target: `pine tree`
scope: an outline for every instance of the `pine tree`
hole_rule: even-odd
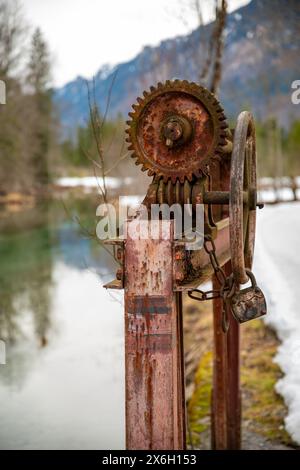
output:
[[[35,123],[32,134],[32,159],[36,174],[36,179],[39,184],[47,184],[49,181],[49,166],[48,161],[52,135],[53,127],[52,93],[49,87],[51,78],[50,71],[50,57],[47,45],[39,28],[37,28],[32,35],[30,58],[28,68],[27,84],[33,98],[32,102],[33,110],[32,110],[35,117]]]

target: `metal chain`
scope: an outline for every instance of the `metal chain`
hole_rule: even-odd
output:
[[[220,285],[220,290],[211,290],[205,291],[198,289],[194,289],[188,292],[188,296],[194,300],[203,301],[221,298],[223,299],[222,328],[224,333],[227,333],[229,326],[228,316],[228,312],[230,308],[230,299],[235,291],[235,285],[234,280],[232,275],[227,277],[219,262],[217,258],[216,251],[216,247],[214,241],[210,235],[206,235],[204,238],[204,248],[206,252],[209,256],[212,267],[213,267],[214,273]]]
[[[206,235],[204,239],[204,248],[207,254],[209,255],[212,266],[214,270],[214,272],[221,286],[226,283],[226,279],[227,279],[223,269],[221,267],[217,258],[216,251],[216,247],[214,241],[210,235]],[[210,243],[211,247],[209,245]]]
[[[204,240],[204,248],[206,252],[209,256],[210,260],[212,266],[216,277],[221,287],[220,290],[213,290],[205,291],[198,289],[194,289],[188,292],[189,297],[195,300],[202,301],[210,300],[222,297],[221,292],[225,290],[225,286],[226,284],[227,278],[223,270],[220,265],[216,255],[216,247],[214,241],[210,235],[205,235]]]

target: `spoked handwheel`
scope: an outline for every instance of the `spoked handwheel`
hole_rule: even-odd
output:
[[[257,183],[256,172],[256,142],[254,121],[252,116],[249,112],[245,111],[238,116],[237,123],[234,133],[233,147],[231,165],[229,208],[230,222],[230,237],[231,261],[234,281],[237,285],[246,283],[249,279],[246,270],[252,267],[255,240]]]

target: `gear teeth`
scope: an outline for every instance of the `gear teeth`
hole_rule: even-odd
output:
[[[128,113],[130,120],[125,121],[128,127],[125,130],[127,136],[125,140],[128,144],[128,150],[132,151],[131,157],[135,159],[135,165],[142,165],[141,170],[145,173],[147,170],[149,176],[154,176],[154,180],[161,180],[167,184],[169,180],[172,185],[175,185],[177,180],[182,184],[186,181],[192,182],[196,178],[200,178],[209,171],[206,168],[209,162],[218,161],[218,153],[222,153],[222,146],[226,144],[226,137],[228,133],[228,126],[223,109],[216,97],[210,92],[203,87],[194,82],[189,82],[186,80],[173,79],[175,80],[168,80],[164,83],[158,82],[156,87],[150,86],[149,91],[143,91],[143,97],[138,97],[135,104],[132,105],[133,111]],[[171,171],[165,173],[145,158],[139,148],[136,138],[137,127],[136,124],[143,109],[148,102],[168,90],[185,92],[198,98],[203,104],[212,118],[215,131],[214,144],[214,154],[208,154],[202,162],[199,162],[199,168],[192,169],[187,168],[185,174],[183,174],[183,168],[179,173],[174,175]]]

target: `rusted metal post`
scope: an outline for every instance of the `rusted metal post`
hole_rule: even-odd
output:
[[[182,329],[182,304],[181,293],[173,293],[173,222],[165,220],[161,221],[142,222],[148,224],[148,236],[143,239],[134,239],[129,232],[135,221],[129,222],[127,237],[125,244],[125,340],[126,394],[126,449],[185,449],[185,408]],[[158,238],[152,238],[151,228],[157,228],[158,223],[161,230]]]
[[[222,319],[223,301],[220,297],[213,300],[213,342],[214,346],[213,353],[213,387],[212,391],[211,430],[211,439],[212,449],[221,450],[227,449],[228,436],[227,425],[227,389],[228,385],[227,368],[227,340],[226,335],[222,329]],[[215,276],[213,276],[213,289],[219,289],[219,284]]]
[[[213,371],[212,412],[212,448],[217,450],[230,449],[240,449],[241,441],[241,405],[240,382],[240,326],[230,314],[229,319],[229,331],[225,334],[222,329],[222,320],[223,300],[219,299],[214,299],[213,308],[214,350]],[[232,271],[230,262],[225,263],[225,272],[228,277]],[[213,288],[218,289],[218,281],[213,277]]]
[[[241,403],[240,380],[240,324],[230,314],[229,319],[229,328],[227,334],[227,449],[239,450],[241,446]],[[228,277],[232,271],[230,261],[225,266],[225,272]]]

